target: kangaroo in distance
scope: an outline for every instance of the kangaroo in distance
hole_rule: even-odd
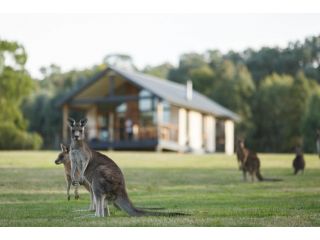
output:
[[[84,133],[87,120],[83,119],[78,122],[69,117],[68,121],[71,131],[71,139],[70,152],[69,154],[71,162],[71,175],[73,184],[77,184],[82,181],[87,181],[90,185],[94,196],[96,208],[95,216],[100,217],[105,217],[104,206],[105,200],[114,202],[120,208],[131,216],[169,216],[186,215],[186,214],[174,212],[170,213],[146,211],[139,208],[135,207],[129,198],[127,193],[123,174],[120,169],[114,161],[108,157],[90,148],[85,141],[85,135]],[[80,173],[80,178],[77,180],[75,173],[77,169]],[[108,211],[106,215],[110,215]]]
[[[296,175],[300,170],[303,174],[305,166],[305,162],[302,150],[300,147],[296,147],[296,155],[293,161],[294,175]]]
[[[255,177],[260,181],[282,181],[281,179],[265,178],[261,175],[260,170],[260,160],[255,152],[252,151],[246,148],[244,144],[244,140],[239,138],[237,141],[236,148],[237,158],[239,166],[239,170],[243,170],[243,177],[245,182],[247,179],[247,172],[251,175],[251,179],[253,183],[255,178]]]

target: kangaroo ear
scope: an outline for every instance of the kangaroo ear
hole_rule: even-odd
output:
[[[70,127],[74,127],[76,122],[74,119],[69,117],[68,119],[68,123]]]
[[[61,143],[60,145],[62,152],[65,152],[66,146],[65,146]]]
[[[87,118],[83,118],[85,119],[81,119],[79,122],[81,127],[85,127],[87,123]]]

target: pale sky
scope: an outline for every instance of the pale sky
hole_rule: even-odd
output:
[[[232,49],[238,51],[251,47],[256,49],[262,46],[285,46],[290,41],[302,40],[306,37],[320,34],[320,14],[253,14],[249,15],[241,14],[201,14],[154,14],[62,14],[0,14],[0,38],[2,39],[18,41],[24,45],[29,56],[27,64],[27,68],[34,77],[40,77],[39,68],[53,63],[61,66],[64,71],[74,68],[80,69],[101,63],[104,56],[113,53],[122,53],[131,55],[136,65],[141,68],[148,64],[155,65],[168,61],[176,65],[181,54],[194,51],[203,52],[209,49],[218,49],[224,52]]]

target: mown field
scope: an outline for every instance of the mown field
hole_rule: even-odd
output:
[[[164,207],[168,211],[179,211],[191,214],[191,216],[179,217],[130,217],[111,206],[111,217],[103,218],[95,218],[91,212],[86,211],[89,204],[89,194],[82,188],[80,192],[80,199],[67,201],[65,186],[63,166],[56,166],[53,162],[59,152],[49,151],[30,152],[26,151],[1,151],[0,156],[0,226],[320,226],[320,160],[314,155],[305,155],[307,167],[303,175],[293,176],[291,167],[293,155],[287,154],[260,154],[262,166],[262,174],[266,177],[277,177],[282,178],[283,182],[243,182],[241,173],[237,168],[235,156],[226,156],[221,154],[207,155],[193,155],[169,153],[121,152],[106,152],[122,169],[126,179],[129,194],[133,202],[140,207]]]

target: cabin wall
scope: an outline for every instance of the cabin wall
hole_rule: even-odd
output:
[[[232,155],[234,152],[234,122],[231,120],[226,120],[225,123],[225,153],[229,155]]]
[[[88,138],[89,140],[98,137],[97,124],[97,107],[95,106],[93,106],[87,111],[86,116],[88,121],[87,124],[88,134]]]
[[[186,146],[187,142],[187,112],[185,108],[180,108],[178,112],[178,141],[179,145],[184,146]]]
[[[216,121],[214,117],[212,116],[204,116],[204,130],[205,146],[204,146],[206,151],[212,153],[216,151],[216,140],[215,142],[216,136]]]
[[[170,123],[176,125],[180,124],[179,123],[179,108],[175,106],[171,105],[170,112]]]
[[[202,122],[203,124],[202,118],[202,114],[198,112],[194,111],[189,111],[188,114],[188,130],[189,146],[192,150],[193,151],[201,151],[203,142],[202,139]]]

